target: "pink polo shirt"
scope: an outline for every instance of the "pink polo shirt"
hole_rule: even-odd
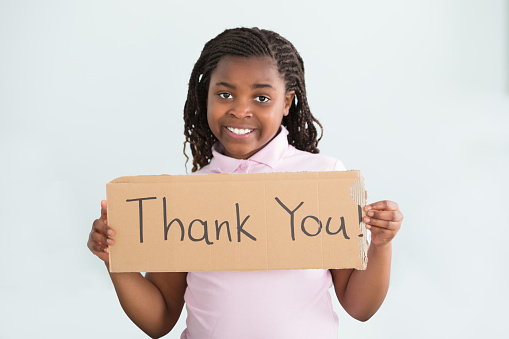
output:
[[[187,329],[182,333],[181,338],[190,339],[215,338],[338,338],[338,318],[332,307],[331,298],[328,291],[332,284],[330,270],[316,269],[313,270],[290,270],[245,272],[225,271],[189,272],[187,276],[187,288],[185,294],[187,313]],[[299,150],[288,144],[287,138],[288,132],[283,126],[279,134],[261,150],[248,159],[240,160],[223,155],[223,146],[219,143],[215,144],[212,151],[213,157],[208,165],[194,173],[198,174],[231,173],[295,172],[300,171],[336,171],[345,169],[341,161],[319,154],[313,154]]]

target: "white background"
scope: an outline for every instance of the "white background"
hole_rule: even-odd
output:
[[[385,303],[375,316],[365,324],[351,319],[336,302],[341,338],[461,338],[502,337],[509,329],[507,318],[509,274],[507,259],[509,164],[509,2],[500,0],[440,1],[257,1],[186,2],[150,1],[0,1],[0,9],[0,338],[145,338],[144,334],[127,318],[120,307],[104,265],[85,248],[92,221],[98,217],[107,182],[118,176],[144,174],[184,174],[182,115],[190,72],[205,42],[227,28],[241,26],[273,29],[294,43],[306,63],[309,106],[326,128],[320,151],[343,160],[347,168],[363,170],[371,201],[390,199],[398,202],[406,218],[395,240],[391,287]],[[178,338],[186,323],[183,316],[168,338]]]

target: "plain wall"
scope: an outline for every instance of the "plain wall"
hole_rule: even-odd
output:
[[[395,240],[391,287],[385,303],[372,319],[362,324],[349,317],[336,302],[341,338],[458,338],[499,337],[509,330],[507,315],[509,272],[507,263],[509,156],[509,2],[505,1],[321,1],[197,2],[137,1],[0,1],[0,338],[121,338],[142,338],[146,337],[122,312],[104,265],[85,247],[92,221],[99,217],[101,199],[105,198],[105,184],[117,176],[145,174],[184,174],[182,115],[190,72],[205,42],[225,29],[240,26],[273,29],[294,43],[305,61],[310,109],[326,128],[320,147],[323,153],[341,159],[348,168],[363,170],[371,202],[387,198],[398,202],[406,219]],[[185,312],[173,332],[167,338],[178,338],[185,327]]]

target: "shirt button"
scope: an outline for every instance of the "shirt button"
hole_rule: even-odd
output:
[[[243,162],[240,166],[240,169],[245,170],[247,167],[248,166],[244,163]]]

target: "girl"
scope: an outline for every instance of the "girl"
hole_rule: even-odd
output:
[[[111,273],[110,275],[122,307],[131,320],[151,337],[160,337],[169,332],[178,320],[185,303],[188,310],[187,327],[180,338],[337,338],[338,319],[333,309],[328,289],[333,285],[339,302],[352,317],[362,321],[368,320],[380,307],[388,290],[391,259],[391,242],[400,228],[403,217],[396,203],[389,201],[381,201],[366,206],[367,215],[364,220],[367,228],[371,230],[371,241],[368,253],[369,262],[367,270],[304,270],[231,272],[147,273],[145,277],[139,273]],[[340,161],[318,154],[318,135],[315,124],[323,131],[322,126],[311,113],[306,98],[303,61],[293,45],[278,34],[267,30],[240,28],[225,31],[206,44],[191,74],[187,99],[184,110],[186,144],[190,146],[193,157],[193,173],[198,174],[345,170]],[[116,232],[107,226],[106,204],[103,200],[101,217],[94,221],[88,241],[88,248],[108,265],[108,246],[115,245],[112,237]]]

